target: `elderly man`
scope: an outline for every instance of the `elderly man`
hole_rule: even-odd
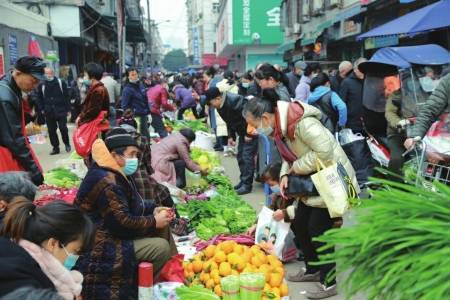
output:
[[[297,61],[294,65],[294,67],[292,71],[287,74],[287,76],[289,80],[289,90],[291,97],[291,98],[295,98],[295,91],[299,83],[305,69],[306,69],[307,65],[304,61]]]
[[[42,173],[38,160],[24,135],[24,103],[22,99],[22,93],[29,93],[37,87],[40,80],[44,80],[44,72],[45,64],[43,60],[35,57],[26,56],[19,59],[16,63],[13,70],[4,77],[0,82],[0,172],[24,170],[28,172],[33,182],[37,185],[42,184],[44,179]]]
[[[110,103],[109,120],[111,127],[115,127],[116,125],[116,107],[120,98],[120,84],[113,78],[111,74],[104,72],[101,81],[104,85],[108,92],[109,100]]]
[[[59,140],[57,133],[58,127],[61,134],[62,139],[65,145],[65,150],[70,153],[71,149],[67,125],[67,117],[70,110],[70,103],[67,86],[65,82],[55,76],[52,69],[47,67],[45,70],[45,81],[38,87],[38,105],[40,113],[45,116],[51,145],[52,145],[53,149],[50,155],[55,155],[60,153]]]
[[[15,197],[20,196],[24,197],[32,201],[34,200],[36,191],[36,186],[27,178],[27,174],[24,172],[7,172],[0,174],[0,229],[5,214],[7,210],[8,206]]]
[[[330,78],[331,90],[339,94],[341,86],[342,82],[351,72],[353,68],[352,62],[348,61],[342,61],[339,65],[338,71],[336,75],[331,77]]]

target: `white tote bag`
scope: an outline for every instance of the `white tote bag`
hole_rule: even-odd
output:
[[[274,211],[264,206],[261,211],[258,217],[258,221],[255,234],[255,244],[260,245],[265,251],[278,257],[280,260],[283,259],[283,251],[285,244],[286,238],[290,230],[290,224],[283,221],[274,221],[273,216]]]
[[[333,162],[330,166],[325,166],[323,162],[319,159],[316,160],[317,168],[317,173],[313,174],[311,178],[320,196],[326,204],[331,218],[342,217],[344,213],[348,210],[349,205],[348,198],[357,198],[357,193],[355,188],[353,185],[352,180],[341,163]]]

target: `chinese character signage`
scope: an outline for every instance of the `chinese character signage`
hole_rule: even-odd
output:
[[[199,32],[196,26],[192,29],[193,31],[193,64],[196,65],[200,64],[201,62],[200,47],[200,43]]]
[[[8,47],[9,51],[10,65],[13,66],[16,62],[18,59],[18,51],[17,38],[15,35],[11,34],[9,34],[8,37]]]
[[[240,44],[244,45],[255,44],[279,44],[283,42],[283,36],[280,28],[281,22],[281,13],[280,6],[281,0],[233,0],[233,44]]]

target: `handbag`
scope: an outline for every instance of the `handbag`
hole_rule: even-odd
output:
[[[319,196],[319,194],[311,178],[311,175],[288,175],[288,184],[287,189],[284,193],[288,196]]]

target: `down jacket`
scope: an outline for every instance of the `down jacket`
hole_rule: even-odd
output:
[[[288,174],[290,170],[297,175],[311,175],[316,173],[316,159],[318,158],[325,162],[332,161],[341,163],[346,170],[352,181],[357,193],[359,193],[359,188],[354,169],[345,153],[330,131],[323,126],[320,121],[321,113],[318,109],[310,105],[304,103],[300,103],[304,110],[303,117],[297,122],[295,133],[295,137],[292,141],[287,137],[288,117],[288,112],[289,102],[278,101],[277,105],[280,118],[281,131],[290,150],[294,152],[298,159],[290,167],[289,163],[283,160],[281,169],[280,178]],[[319,207],[325,208],[326,206],[323,200],[318,196],[308,198],[302,201],[308,206]]]
[[[416,121],[415,125],[412,129],[408,134],[408,137],[418,137],[416,136],[424,137],[427,132],[431,126],[433,122],[437,121],[440,115],[444,113],[445,111],[450,109],[450,74],[448,74],[442,78],[439,84],[426,102],[422,107]]]

